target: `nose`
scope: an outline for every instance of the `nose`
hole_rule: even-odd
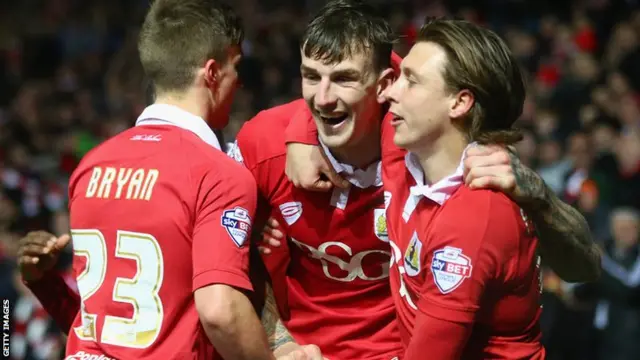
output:
[[[398,97],[399,89],[401,85],[401,79],[397,79],[397,80],[393,82],[390,86],[385,89],[383,93],[383,96],[387,102],[397,102]]]
[[[323,79],[319,85],[318,91],[316,94],[314,101],[317,106],[323,108],[331,107],[335,106],[336,102],[337,102],[337,98],[332,90],[332,86],[331,82],[327,79]]]

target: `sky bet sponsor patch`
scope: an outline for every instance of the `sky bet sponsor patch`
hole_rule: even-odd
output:
[[[251,218],[250,218],[247,210],[241,207],[236,207],[233,209],[224,211],[221,220],[222,225],[238,247],[242,247],[249,234],[251,226]]]
[[[434,281],[441,293],[445,294],[449,293],[459,287],[466,278],[470,277],[472,269],[471,259],[467,256],[463,254],[461,249],[449,246],[435,251],[432,260],[431,269],[434,277]]]

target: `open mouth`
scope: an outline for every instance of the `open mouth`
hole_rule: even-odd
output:
[[[349,114],[342,114],[344,115],[330,116],[320,116],[323,122],[329,125],[338,125],[345,121],[347,119],[348,115]]]
[[[394,113],[392,113],[393,116],[391,120],[391,124],[393,125],[397,125],[403,121],[405,119],[400,116]]]

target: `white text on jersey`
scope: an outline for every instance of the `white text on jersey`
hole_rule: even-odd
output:
[[[96,166],[93,169],[85,194],[87,198],[117,199],[136,200],[143,200],[150,201],[154,188],[159,176],[159,171],[156,169],[130,168],[100,167]]]

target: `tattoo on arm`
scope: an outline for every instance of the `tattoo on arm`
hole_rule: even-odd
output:
[[[511,152],[511,161],[516,180],[517,187],[515,200],[527,213],[534,222],[538,234],[540,245],[539,249],[543,260],[562,279],[569,282],[579,282],[594,281],[599,277],[601,269],[600,252],[593,240],[587,221],[578,210],[560,200],[534,171],[522,165],[514,152]]]
[[[271,284],[267,283],[266,286],[266,297],[264,307],[262,313],[261,320],[269,341],[269,344],[272,351],[287,343],[294,343],[295,341],[283,324],[279,314],[279,312]]]

